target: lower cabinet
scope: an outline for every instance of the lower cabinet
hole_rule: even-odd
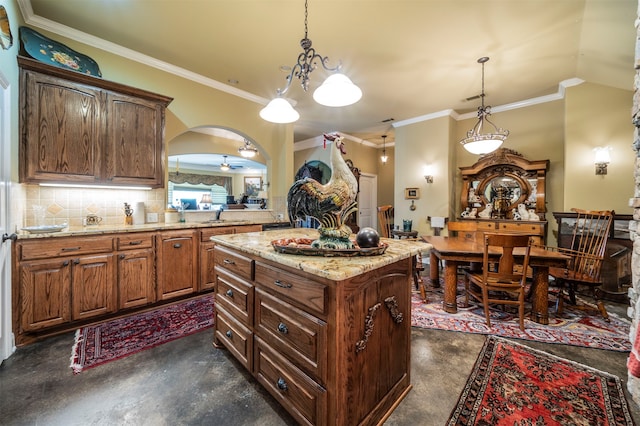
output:
[[[115,256],[111,254],[98,255],[81,257],[72,260],[72,284],[71,289],[72,311],[72,320],[80,320],[92,318],[112,313],[117,310],[117,295],[115,265]]]
[[[301,425],[371,425],[381,423],[410,389],[410,300],[412,269],[411,257],[341,281],[334,281],[291,268],[217,243],[214,250],[216,297],[215,346],[226,348]]]
[[[204,228],[189,228],[171,231],[149,231],[116,233],[93,236],[60,236],[18,239],[12,246],[12,295],[13,329],[17,345],[22,345],[61,331],[75,328],[83,323],[98,321],[158,304],[212,290],[214,283],[214,251],[210,236],[218,234],[257,231],[261,229],[261,225],[239,225]],[[237,299],[242,291],[241,284],[231,283]]]
[[[195,230],[182,230],[180,231],[169,231],[159,233],[157,237],[157,259],[158,265],[157,288],[157,300],[165,300],[186,295],[196,292],[198,287],[198,266],[197,236]]]

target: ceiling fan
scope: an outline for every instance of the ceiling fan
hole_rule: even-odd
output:
[[[220,165],[220,170],[223,171],[227,171],[243,167],[242,165],[234,166],[227,162],[227,155],[223,155],[223,161]]]

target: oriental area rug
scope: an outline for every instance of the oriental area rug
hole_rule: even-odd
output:
[[[75,342],[72,351],[70,366],[75,374],[87,369],[101,365],[200,331],[213,326],[214,295],[209,295],[174,304],[164,306],[158,309],[81,328],[76,331]]]
[[[634,425],[619,377],[504,339],[490,336],[486,340],[470,376],[450,417],[447,425]]]
[[[424,278],[427,282],[427,302],[426,304],[415,291],[412,296],[412,325],[416,327],[481,334],[494,335],[503,337],[536,341],[546,343],[555,343],[617,351],[631,351],[631,344],[629,339],[630,329],[630,322],[609,312],[610,322],[606,322],[599,313],[596,307],[579,298],[578,306],[582,305],[582,310],[566,302],[562,318],[557,318],[555,314],[555,298],[550,296],[549,317],[549,325],[539,324],[528,319],[528,310],[525,314],[525,331],[520,331],[517,312],[510,313],[491,307],[491,329],[487,326],[482,305],[476,303],[470,298],[468,307],[464,307],[464,283],[458,282],[457,313],[451,314],[444,311],[442,306],[443,294],[443,283],[437,288],[433,288],[428,278]]]

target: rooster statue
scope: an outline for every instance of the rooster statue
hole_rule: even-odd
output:
[[[332,141],[330,159],[330,166],[332,173],[329,181],[324,185],[309,177],[298,180],[290,188],[288,194],[288,214],[292,224],[298,219],[303,219],[311,217],[319,221],[320,225],[318,229],[320,237],[312,243],[312,247],[323,249],[352,249],[356,247],[349,238],[352,232],[351,228],[344,223],[348,216],[357,210],[357,180],[341,155],[346,154],[342,137],[338,133],[324,134],[325,140]]]

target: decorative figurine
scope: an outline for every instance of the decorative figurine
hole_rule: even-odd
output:
[[[484,210],[481,211],[478,215],[479,218],[491,218],[491,215],[493,211],[493,207],[490,203],[486,205]]]
[[[324,185],[309,177],[296,181],[289,190],[287,200],[289,218],[293,226],[298,218],[303,220],[307,217],[312,217],[320,223],[319,231],[320,237],[312,243],[312,247],[330,249],[353,249],[354,245],[349,238],[352,232],[350,227],[344,223],[349,215],[357,210],[357,204],[356,200],[358,183],[353,173],[341,155],[346,154],[343,139],[338,133],[324,134],[325,140],[333,141],[331,148],[330,165],[332,173],[329,181]]]
[[[529,209],[528,212],[529,217],[528,220],[533,221],[539,221],[540,219],[540,218],[536,213],[534,209]]]
[[[476,218],[477,216],[477,208],[473,207],[475,208],[472,208],[470,214],[469,212],[468,218]]]
[[[518,207],[518,212],[520,215],[521,216],[521,220],[529,220],[529,212],[528,212],[526,207],[525,204],[519,204]]]

